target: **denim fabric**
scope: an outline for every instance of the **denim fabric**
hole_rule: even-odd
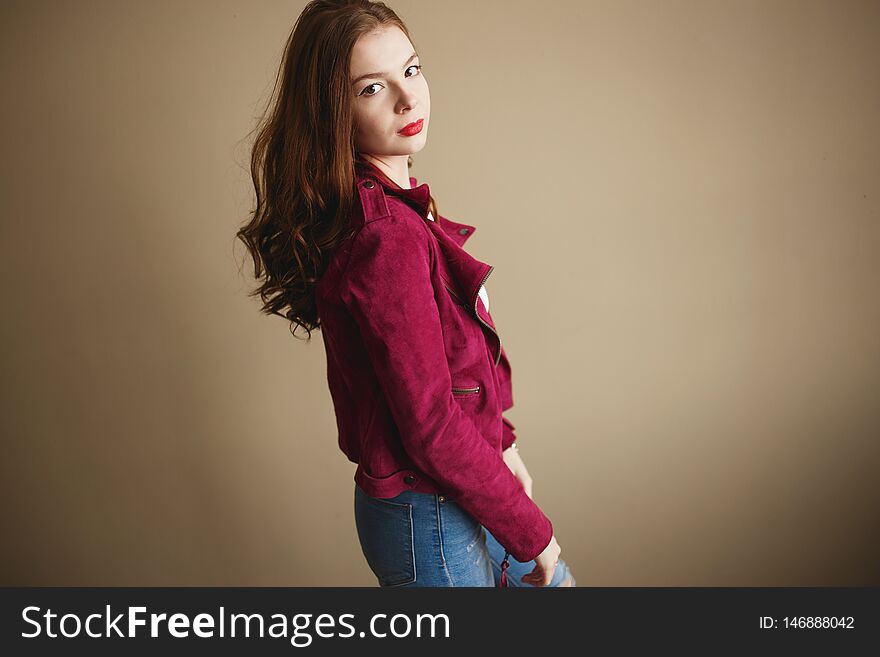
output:
[[[354,508],[356,525],[362,551],[380,586],[390,587],[496,587],[499,582],[505,549],[490,532],[450,498],[441,494],[405,491],[392,498],[377,498],[368,495],[355,484]],[[534,569],[535,561],[519,562],[510,555],[507,573],[509,587],[533,587],[521,581],[521,577]],[[575,587],[575,581],[566,563],[560,559],[549,587],[558,587],[568,576]]]

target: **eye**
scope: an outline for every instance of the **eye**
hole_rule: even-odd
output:
[[[377,86],[381,86],[381,83],[372,83],[363,89],[358,95],[361,96],[372,96],[377,94],[378,90],[371,93],[367,93],[371,88]],[[405,71],[412,69],[416,69],[416,73],[407,77],[413,77],[416,75],[420,75],[422,65],[410,65]]]

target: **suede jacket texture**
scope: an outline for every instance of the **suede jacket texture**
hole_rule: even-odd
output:
[[[354,480],[370,496],[390,499],[405,490],[444,494],[472,515],[519,561],[531,561],[547,547],[554,532],[551,522],[528,496],[501,456],[515,439],[514,426],[501,414],[513,406],[511,368],[494,322],[478,293],[494,267],[469,255],[462,247],[476,228],[441,216],[428,220],[429,186],[410,177],[411,189],[402,189],[371,165],[357,166],[356,185],[359,200],[352,220],[357,233],[338,247],[316,287],[316,301],[327,358],[327,377],[337,422],[339,447],[357,467]]]

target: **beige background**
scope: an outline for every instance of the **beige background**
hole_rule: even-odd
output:
[[[412,172],[430,184],[445,216],[479,226],[468,250],[496,268],[488,285],[493,313],[513,366],[515,407],[510,413],[541,504],[580,585],[880,585],[880,294],[880,179],[879,3],[790,1],[550,2],[392,1],[413,33],[432,92],[431,135]],[[234,234],[252,207],[246,136],[264,105],[286,37],[305,2],[6,2],[2,11],[3,248],[2,540],[0,583],[7,585],[376,585],[359,549],[353,518],[353,467],[338,450],[320,331],[309,344],[291,337],[283,320],[260,315]]]

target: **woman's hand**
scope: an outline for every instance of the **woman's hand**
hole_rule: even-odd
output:
[[[514,447],[510,447],[502,452],[503,459],[513,473],[523,486],[528,497],[532,499],[532,480],[519,454],[518,450]]]
[[[543,587],[549,585],[554,575],[561,551],[561,548],[553,535],[548,545],[535,559],[535,566],[533,571],[522,576],[521,581],[537,587]],[[527,495],[532,499],[532,480],[516,447],[510,447],[502,452],[502,458],[523,486]]]
[[[529,573],[527,573],[520,578],[522,582],[538,587],[544,587],[549,585],[553,578],[559,558],[561,552],[561,548],[553,535],[549,544],[535,559],[535,568]]]

